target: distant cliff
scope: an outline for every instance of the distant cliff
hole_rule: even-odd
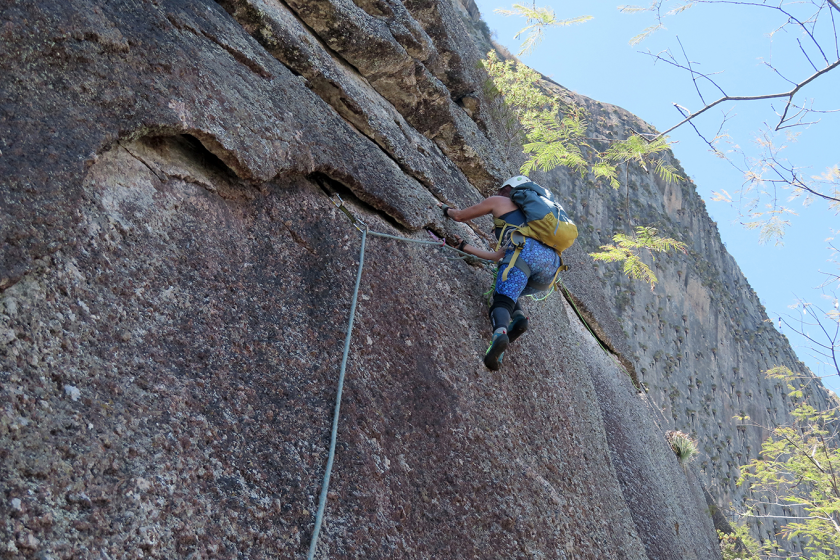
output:
[[[468,227],[442,220],[437,201],[463,206],[479,201],[513,170],[503,156],[478,62],[489,47],[475,8],[447,0],[317,0],[125,1],[70,0],[59,2],[6,2],[0,11],[0,226],[0,490],[0,551],[8,558],[304,558],[325,465],[339,365],[360,251],[360,234],[329,199],[337,192],[370,229],[423,240],[457,233],[479,242]],[[501,372],[487,372],[480,359],[490,335],[484,296],[492,274],[427,246],[369,237],[339,426],[339,443],[318,558],[551,558],[706,559],[720,557],[704,485],[721,505],[738,493],[731,485],[734,465],[758,451],[760,431],[731,432],[729,418],[743,408],[757,421],[786,419],[784,396],[757,373],[779,355],[792,362],[791,350],[762,321],[762,311],[719,239],[690,184],[667,185],[630,167],[631,196],[601,189],[558,171],[535,178],[563,195],[583,234],[565,258],[573,268],[562,277],[571,295],[527,304],[533,329],[508,352]],[[594,264],[584,253],[624,226],[627,215],[689,241],[690,255],[658,260],[661,283],[654,293]],[[690,467],[680,466],[663,436],[675,426],[697,432],[704,455]],[[618,109],[585,99],[599,135],[644,125]]]
[[[666,419],[665,425],[689,433],[699,441],[700,454],[696,461],[702,481],[720,508],[741,507],[747,497],[759,497],[747,488],[736,484],[740,467],[758,456],[769,428],[792,423],[794,405],[787,397],[787,389],[781,381],[767,379],[762,372],[782,364],[807,378],[799,383],[808,401],[820,410],[840,404],[796,357],[787,340],[773,326],[763,306],[720,239],[716,223],[709,216],[690,179],[670,184],[631,164],[621,189],[596,188],[577,177],[558,171],[551,175],[584,233],[578,241],[589,252],[610,241],[614,232],[628,232],[638,225],[650,225],[689,244],[687,254],[675,252],[651,262],[660,281],[655,290],[625,278],[616,265],[596,265],[600,279],[632,347],[634,366],[644,390]],[[632,131],[652,128],[620,108],[581,98],[592,116],[592,133],[605,138],[624,137]],[[780,516],[774,523],[752,524],[754,534],[762,540],[774,541],[785,516],[797,509],[765,511]],[[790,544],[793,551],[802,551],[803,543],[795,538]],[[745,422],[736,421],[735,416],[750,418]]]

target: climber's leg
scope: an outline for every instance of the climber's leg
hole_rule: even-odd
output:
[[[510,322],[511,314],[514,308],[516,302],[509,297],[495,292],[489,314],[493,331],[493,336],[491,343],[484,356],[484,362],[488,369],[497,370],[500,368],[504,353],[508,346],[509,342],[507,331],[507,327]]]
[[[484,362],[488,369],[497,370],[501,365],[504,353],[509,343],[509,338],[507,330],[519,296],[527,284],[528,276],[520,269],[514,266],[508,273],[507,279],[503,281],[503,274],[509,264],[504,264],[499,267],[492,305],[489,312],[493,331],[493,338],[484,358]]]
[[[512,343],[528,330],[528,318],[521,306],[519,301],[517,301],[514,307],[510,322],[507,329],[507,333],[509,338],[509,342]]]

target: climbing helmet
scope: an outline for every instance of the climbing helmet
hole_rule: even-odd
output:
[[[522,175],[518,175],[510,178],[503,184],[501,188],[510,187],[514,188],[522,184],[532,182],[527,176]]]

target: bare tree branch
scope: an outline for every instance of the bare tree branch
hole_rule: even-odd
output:
[[[698,72],[689,67],[684,66],[676,61],[672,54],[668,51],[661,51],[666,52],[671,59],[664,58],[661,54],[654,54],[650,51],[646,52],[638,51],[641,53],[676,67],[680,69],[685,70],[691,73],[693,80],[695,74],[700,77],[706,79],[709,83],[720,91],[723,96],[727,95],[725,91],[713,80],[709,76],[717,74],[718,73],[707,74]]]
[[[840,112],[840,109],[826,110],[818,110],[811,108],[802,107],[795,105],[793,105],[794,108],[801,109],[810,113],[828,114]],[[813,99],[812,102],[813,105]]]
[[[818,69],[811,60],[801,43],[801,39],[797,38],[797,44],[798,44],[801,51],[805,57],[811,65],[814,70],[814,71],[818,71]]]
[[[816,190],[800,179],[794,167],[786,167],[779,161],[774,153],[767,159],[773,163],[772,169],[781,179],[777,181],[770,181],[784,184],[788,184],[794,187],[805,191],[815,196],[829,201],[840,202],[840,198],[834,196],[830,196]],[[779,172],[779,168],[790,175],[790,178],[784,176]]]
[[[747,2],[724,0],[694,0],[698,3],[713,4],[725,4],[766,8],[778,11],[787,17],[789,21],[793,22],[807,33],[816,47],[819,49],[827,64],[829,62],[817,40],[813,35],[812,30],[808,29],[805,23],[786,10],[780,5],[776,5],[761,3]],[[836,5],[834,0],[828,0],[832,5]]]
[[[722,157],[726,157],[717,149],[718,148],[704,136],[695,125],[692,121],[688,124],[690,124],[695,131],[695,132],[710,148],[713,152],[722,156]],[[680,114],[685,117],[686,116],[684,108],[676,104],[673,104]]]
[[[769,68],[772,71],[781,78],[789,83],[794,87],[798,84],[794,81],[781,74],[779,70],[769,63],[765,61],[762,61],[762,64]]]
[[[698,95],[703,103],[706,103],[704,98],[699,88],[699,85],[696,78],[695,73],[691,66],[691,62],[686,53],[683,45],[681,41],[677,35],[676,38],[679,44],[681,49],[687,65],[692,77],[693,82]]]
[[[780,125],[784,120],[793,98],[799,91],[812,81],[821,76],[840,66],[840,59],[833,63],[822,70],[817,72],[798,84],[791,91],[772,94],[749,96],[725,96],[705,106],[701,109],[691,114],[680,122],[661,133],[653,139],[661,138],[677,128],[690,121],[721,103],[729,101],[753,101],[780,98],[788,98],[785,110],[780,121]]]

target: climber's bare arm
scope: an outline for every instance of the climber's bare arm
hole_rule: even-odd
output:
[[[461,210],[449,207],[446,213],[446,216],[458,222],[464,222],[487,214],[491,214],[497,217],[517,209],[517,207],[509,198],[500,196],[491,196],[477,204]]]
[[[480,249],[469,244],[464,245],[464,252],[468,253],[477,257],[493,261],[498,262],[503,258],[505,254],[505,250],[501,249],[498,251],[493,252],[485,250]]]
[[[454,246],[464,252],[477,257],[497,262],[503,258],[505,254],[505,250],[501,249],[497,251],[490,251],[484,250],[464,242],[460,236],[454,235]]]

